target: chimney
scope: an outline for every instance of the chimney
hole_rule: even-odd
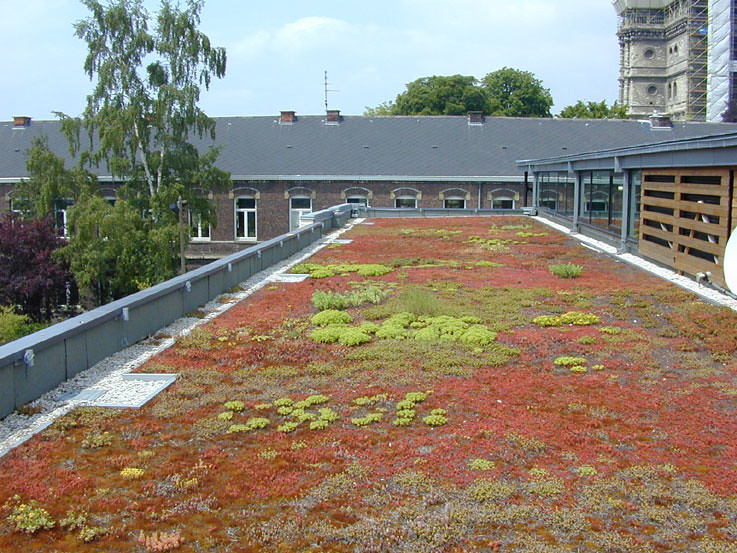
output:
[[[329,124],[339,124],[342,119],[341,115],[340,114],[340,110],[327,110],[327,117],[326,122]]]
[[[468,114],[469,119],[468,120],[468,125],[483,125],[484,121],[483,111],[470,111]]]
[[[673,126],[669,115],[660,114],[657,110],[649,118],[651,130],[671,130]]]
[[[31,117],[27,116],[14,116],[13,119],[13,126],[16,127],[29,127],[31,123]]]
[[[295,116],[295,111],[281,111],[281,115],[279,123],[282,124],[293,124],[297,119],[296,114]]]

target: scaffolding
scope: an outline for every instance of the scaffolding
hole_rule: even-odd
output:
[[[688,102],[686,116],[687,120],[706,121],[707,99],[708,38],[708,0],[690,0],[687,10],[686,20],[689,44],[689,53],[687,77],[688,81]]]
[[[676,37],[683,37],[687,43],[687,59],[685,76],[687,93],[685,120],[706,121],[707,109],[707,78],[709,63],[709,33],[708,26],[709,0],[615,0],[614,6],[619,16],[619,32],[620,40],[631,37],[644,37],[664,43]],[[621,58],[622,72],[620,96],[623,101],[631,83],[627,82],[624,60],[624,45]],[[670,68],[666,65],[666,73]]]

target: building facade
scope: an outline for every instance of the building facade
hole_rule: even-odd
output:
[[[735,68],[736,51],[734,25],[737,9],[735,0],[615,0],[614,6],[619,18],[618,36],[620,45],[620,103],[627,105],[633,117],[649,116],[654,113],[666,114],[675,120],[704,121],[718,122],[735,96]]]
[[[725,287],[724,258],[726,243],[737,226],[737,193],[734,186],[737,169],[737,133],[731,132],[720,135],[642,145],[554,158],[520,161],[532,176],[534,184],[534,201],[542,213],[559,221],[574,230],[603,240],[623,251],[633,252],[692,276],[709,273],[713,282]]]
[[[213,191],[193,182],[190,187],[210,200],[216,211],[216,225],[204,225],[194,213],[187,213],[191,236],[187,256],[191,263],[204,263],[293,230],[303,214],[347,202],[391,209],[427,208],[496,210],[503,214],[532,204],[532,182],[515,161],[659,141],[667,137],[684,138],[724,132],[730,125],[701,123],[674,123],[654,117],[652,121],[509,118],[484,118],[478,113],[462,116],[422,117],[388,117],[342,116],[335,109],[323,116],[299,116],[290,110],[274,116],[216,118],[216,140],[202,139],[194,144],[203,152],[213,145],[221,148],[216,165],[232,175],[227,188]],[[34,138],[45,137],[50,148],[72,165],[65,137],[60,131],[58,121],[31,121],[28,117],[0,124],[0,212],[14,210],[13,186],[26,176],[27,152]],[[119,180],[104,167],[98,169],[102,196],[114,203]],[[60,232],[64,232],[71,199],[59,197],[55,203],[55,219]]]

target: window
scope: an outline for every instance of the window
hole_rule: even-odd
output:
[[[68,237],[68,216],[67,211],[73,204],[73,200],[58,198],[53,201],[53,205],[54,223],[59,235],[66,237]]]
[[[256,240],[257,236],[257,222],[256,199],[252,197],[239,197],[235,199],[235,239],[244,241],[249,240]]]
[[[455,198],[451,197],[444,200],[444,208],[449,209],[466,209],[466,202],[465,198]]]
[[[540,203],[540,207],[544,207],[553,211],[557,211],[558,207],[558,200],[552,197],[546,198],[541,198]]]
[[[363,196],[351,196],[346,198],[346,203],[352,204],[356,204],[361,205],[367,207],[369,206],[369,202],[367,197]]]
[[[414,197],[399,197],[395,199],[395,208],[413,209],[417,207],[417,199]]]
[[[190,236],[193,241],[209,241],[211,238],[211,226],[207,223],[203,223],[201,215],[193,212],[189,210],[188,215],[190,230]]]
[[[514,199],[506,197],[500,197],[492,199],[492,209],[506,210],[510,209],[514,209]]]
[[[290,197],[290,231],[300,228],[300,219],[304,214],[312,213],[312,201],[310,197]]]
[[[655,55],[655,54],[654,50],[650,49],[646,49],[644,52],[644,57],[647,59],[653,59]]]
[[[11,199],[9,201],[9,208],[10,212],[15,214],[20,215],[22,212],[19,206],[19,201]]]
[[[650,85],[647,89],[647,93],[652,96],[653,95],[657,94],[658,90],[656,86],[654,85]]]

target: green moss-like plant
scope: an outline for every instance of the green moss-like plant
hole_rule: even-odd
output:
[[[323,326],[352,323],[353,317],[347,312],[335,309],[328,309],[318,313],[311,318],[312,325]]]
[[[245,403],[239,400],[235,400],[233,401],[229,401],[224,404],[224,408],[230,411],[234,411],[239,412],[243,411],[245,408]]]
[[[343,332],[347,327],[344,325],[338,325],[335,324],[314,330],[310,335],[310,337],[313,341],[321,343],[333,343],[339,340]]]
[[[352,424],[359,427],[366,426],[373,423],[381,421],[383,418],[383,413],[372,413],[362,417],[356,417],[351,419]]]
[[[447,424],[448,420],[444,415],[440,414],[432,414],[427,416],[422,419],[425,424],[429,426],[435,427],[440,426]]]
[[[284,433],[290,433],[294,431],[298,428],[299,424],[299,423],[291,421],[289,421],[277,427],[277,431]]]
[[[343,345],[348,346],[354,346],[369,342],[371,341],[371,336],[367,333],[363,331],[358,327],[352,327],[333,324],[316,330],[311,333],[310,337],[313,341],[325,343],[331,343],[338,342]]]
[[[586,365],[586,359],[581,357],[567,356],[560,356],[554,360],[554,364],[558,366],[571,367],[569,366]]]
[[[402,339],[407,337],[410,333],[405,328],[397,324],[384,323],[375,333],[376,337],[380,339]]]
[[[611,335],[616,335],[621,333],[623,329],[619,327],[611,326],[605,326],[598,329],[600,332]]]
[[[373,396],[364,396],[354,399],[353,402],[355,405],[362,406],[368,406],[388,399],[388,394],[383,393],[381,394],[377,394]]]
[[[554,264],[549,266],[549,270],[552,274],[561,278],[576,278],[580,276],[582,272],[583,268],[581,265],[576,265],[572,263],[566,263],[564,264]]]
[[[576,325],[583,326],[597,324],[602,321],[596,314],[571,311],[561,315],[555,316],[546,315],[535,317],[532,322],[542,327],[567,325]]]
[[[480,458],[470,459],[468,465],[470,470],[487,471],[491,470],[495,468],[495,463],[489,460]]]
[[[582,325],[580,326],[597,324],[602,321],[596,314],[571,311],[560,316],[561,323],[565,324]]]
[[[270,423],[269,419],[261,417],[252,417],[247,421],[246,425],[249,429],[254,430],[266,428]]]
[[[485,346],[496,340],[497,334],[481,324],[474,324],[458,338],[460,341],[467,344]]]

